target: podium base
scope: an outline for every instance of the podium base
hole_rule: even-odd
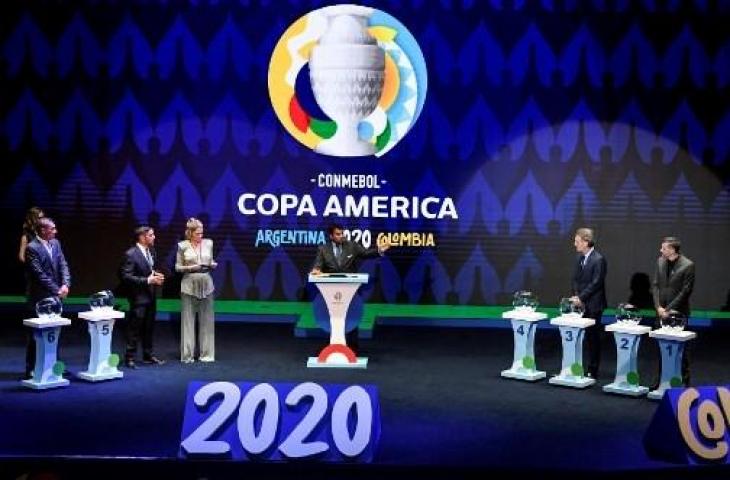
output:
[[[367,369],[368,359],[367,357],[357,357],[356,362],[352,363],[348,362],[320,362],[318,357],[309,357],[307,363],[307,368],[329,368],[352,369]]]
[[[509,369],[501,371],[501,376],[505,378],[534,382],[542,379],[546,377],[546,372],[542,371],[535,370],[519,369]]]
[[[595,384],[595,379],[586,377],[566,376],[557,375],[549,379],[550,384],[568,387],[581,389],[586,388]]]
[[[68,386],[70,382],[66,379],[62,378],[55,381],[37,382],[32,379],[26,380],[22,380],[21,383],[24,386],[36,390],[42,390],[55,388]]]
[[[116,379],[123,378],[124,375],[122,371],[117,371],[98,374],[95,374],[87,371],[78,373],[78,378],[91,382],[95,382]]]
[[[609,384],[602,387],[604,392],[609,393],[634,397],[638,397],[646,395],[649,391],[649,388],[647,387],[636,385],[632,385],[625,383],[621,383],[615,382],[610,384]]]

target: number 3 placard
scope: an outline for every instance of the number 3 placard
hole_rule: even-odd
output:
[[[188,387],[180,450],[180,457],[210,456],[235,460],[264,460],[310,459],[329,462],[349,461],[371,462],[380,433],[380,421],[377,388],[371,385],[348,385],[307,383],[295,384],[284,383],[222,382],[191,382]]]

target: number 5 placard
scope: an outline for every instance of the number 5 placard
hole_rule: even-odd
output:
[[[295,384],[284,383],[222,382],[190,382],[188,389],[180,446],[180,457],[207,456],[237,460],[264,460],[310,459],[329,462],[349,461],[371,462],[380,433],[380,421],[377,388],[371,385],[348,385],[307,383]]]

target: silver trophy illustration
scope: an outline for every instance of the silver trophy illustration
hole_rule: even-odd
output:
[[[376,41],[367,31],[367,21],[372,11],[370,8],[353,5],[337,5],[321,9],[328,22],[327,30],[320,38],[318,44],[313,48],[309,62],[310,80],[317,103],[327,115],[335,121],[337,126],[336,133],[330,138],[321,142],[315,149],[320,153],[338,156],[367,156],[375,153],[375,145],[359,139],[358,130],[359,122],[371,114],[375,109],[381,96],[384,82],[385,54]]]

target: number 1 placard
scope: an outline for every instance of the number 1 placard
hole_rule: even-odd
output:
[[[371,462],[380,435],[380,421],[377,388],[371,385],[350,385],[306,383],[191,382],[188,388],[179,455],[183,458],[204,456],[237,460],[276,461],[302,459],[330,462]]]

